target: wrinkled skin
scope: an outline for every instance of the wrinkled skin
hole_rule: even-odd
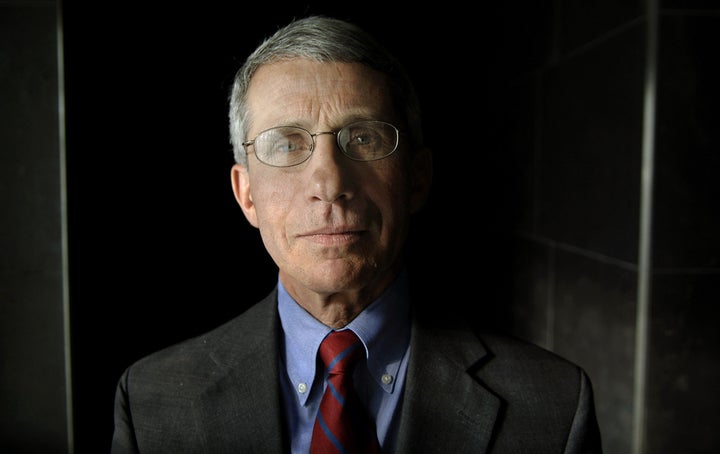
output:
[[[407,236],[411,214],[418,210],[426,199],[431,183],[431,156],[427,149],[411,150],[407,139],[401,136],[399,148],[387,158],[369,162],[355,162],[341,153],[333,135],[316,136],[316,146],[311,158],[297,166],[282,168],[268,166],[258,161],[250,149],[248,167],[235,164],[230,172],[234,194],[248,221],[259,229],[264,245],[279,269],[279,278],[292,297],[318,320],[334,328],[345,326],[392,283],[402,267],[402,249]],[[323,63],[302,59],[295,59],[262,66],[253,76],[248,97],[251,124],[248,137],[252,138],[265,129],[281,125],[297,125],[314,132],[336,130],[358,119],[384,120],[400,127],[400,120],[392,105],[384,75],[362,65],[347,63]]]

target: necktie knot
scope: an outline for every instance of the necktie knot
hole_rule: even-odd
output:
[[[325,338],[321,344],[319,354],[330,375],[341,374],[352,374],[355,367],[358,362],[362,357],[363,350],[361,341],[353,331],[349,330],[333,331]]]

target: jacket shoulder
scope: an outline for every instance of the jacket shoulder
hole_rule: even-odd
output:
[[[186,393],[192,394],[195,387],[204,388],[210,382],[246,361],[248,356],[259,354],[260,349],[271,348],[273,338],[277,333],[276,298],[274,290],[270,295],[234,318],[207,332],[166,347],[140,358],[127,368],[123,377],[130,391],[148,392],[155,388],[158,394],[166,394],[171,389],[182,389]]]

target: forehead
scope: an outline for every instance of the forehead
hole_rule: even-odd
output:
[[[361,64],[354,63],[320,62],[304,59],[295,59],[275,62],[260,67],[255,73],[251,81],[248,93],[248,105],[252,124],[251,129],[257,130],[282,124],[294,124],[312,127],[319,125],[335,127],[346,121],[362,118],[392,121],[395,117],[391,93],[386,75]]]

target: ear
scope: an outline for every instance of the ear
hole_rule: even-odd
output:
[[[410,212],[413,213],[419,211],[426,201],[428,197],[432,183],[433,175],[433,165],[432,152],[427,148],[423,147],[415,152],[413,156],[410,168],[411,175]]]
[[[257,228],[258,227],[257,216],[250,189],[250,181],[247,167],[238,164],[234,164],[231,169],[231,177],[232,189],[236,200],[250,224]]]

